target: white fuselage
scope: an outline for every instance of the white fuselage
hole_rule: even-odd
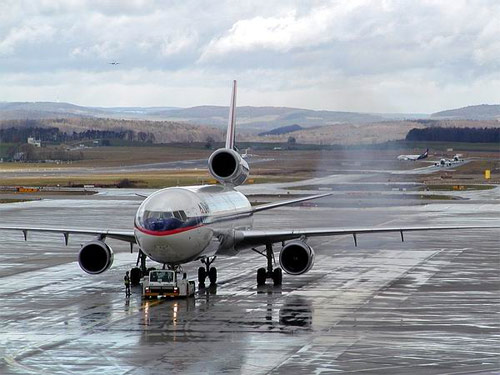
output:
[[[398,160],[411,161],[416,161],[419,157],[421,155],[401,155],[397,157]]]
[[[427,158],[428,156],[428,148],[423,154],[417,155],[400,155],[396,158],[399,160],[410,161],[415,161]]]
[[[251,205],[245,196],[232,188],[219,185],[204,185],[206,186],[181,187],[162,189],[149,196],[138,209],[135,221],[135,237],[142,251],[153,260],[160,263],[173,265],[185,263],[206,256],[212,256],[217,253],[232,254],[236,253],[233,234],[235,229],[250,229],[252,225]]]

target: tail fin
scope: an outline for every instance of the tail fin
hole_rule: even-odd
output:
[[[427,147],[426,151],[417,158],[418,160],[423,159],[428,157],[428,153],[429,149]]]
[[[227,132],[226,139],[225,148],[230,149],[234,149],[235,143],[235,135],[236,103],[237,83],[235,79],[233,82],[233,86],[231,99],[229,111],[229,115]]]

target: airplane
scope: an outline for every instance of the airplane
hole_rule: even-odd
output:
[[[464,162],[464,159],[462,159],[462,154],[457,154],[451,159],[442,158],[439,162],[435,162],[435,166],[445,167],[445,166],[449,167],[450,166]]]
[[[427,150],[423,153],[419,155],[400,155],[396,158],[399,160],[410,161],[414,161],[424,159],[428,157],[428,153],[429,149],[425,149]]]
[[[437,166],[443,167],[447,166],[451,166],[451,161],[444,158],[441,158],[439,162],[435,162],[434,165]]]
[[[114,61],[113,62],[109,62],[110,65],[118,65],[121,63]]]
[[[225,147],[215,150],[208,159],[208,171],[220,184],[183,187],[172,187],[159,190],[146,197],[137,210],[133,230],[62,228],[0,225],[0,230],[22,231],[26,241],[29,232],[62,233],[67,246],[70,234],[82,234],[96,236],[93,240],[83,244],[78,254],[78,262],[82,270],[90,274],[100,274],[109,269],[113,262],[113,250],[104,240],[110,238],[129,242],[132,251],[135,244],[139,248],[136,266],[131,269],[131,283],[138,284],[143,275],[147,274],[146,262],[148,258],[161,264],[169,269],[180,270],[183,264],[200,260],[203,266],[198,268],[198,282],[202,287],[207,277],[213,285],[217,280],[217,269],[211,265],[218,256],[237,256],[241,251],[252,250],[266,258],[266,266],[257,269],[257,285],[264,285],[270,278],[274,285],[282,285],[282,271],[293,276],[304,274],[312,268],[315,260],[315,252],[308,242],[309,237],[326,236],[352,235],[356,247],[359,234],[396,232],[400,234],[403,242],[405,232],[436,230],[460,230],[494,228],[500,227],[491,225],[394,227],[282,229],[252,230],[253,216],[260,212],[300,202],[316,199],[332,195],[328,193],[259,205],[252,207],[246,196],[235,188],[243,184],[249,175],[249,166],[236,150],[235,145],[236,99],[237,83],[233,82]],[[274,264],[274,244],[280,244],[279,266]]]

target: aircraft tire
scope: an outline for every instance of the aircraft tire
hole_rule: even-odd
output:
[[[273,277],[272,275],[274,285],[277,286],[282,285],[282,269],[280,268],[275,268],[273,272]]]
[[[257,285],[260,286],[265,285],[267,276],[266,273],[267,273],[265,268],[259,268],[257,271]]]
[[[139,285],[142,275],[140,268],[136,267],[135,267],[130,270],[130,281],[133,286]]]
[[[204,267],[199,267],[198,270],[198,280],[199,284],[205,284],[205,280],[207,276],[206,272]]]
[[[217,269],[215,267],[211,267],[209,270],[209,275],[208,275],[211,284],[216,284],[217,280]]]

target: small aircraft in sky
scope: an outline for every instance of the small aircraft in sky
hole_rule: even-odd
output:
[[[308,196],[282,201],[252,206],[246,196],[235,188],[245,182],[249,174],[249,166],[236,149],[235,144],[236,102],[236,81],[233,82],[225,147],[215,150],[208,159],[208,170],[219,184],[197,186],[165,188],[155,192],[145,198],[136,212],[133,230],[92,229],[0,225],[0,230],[22,231],[26,241],[28,232],[62,233],[67,246],[70,234],[83,234],[95,236],[94,240],[83,244],[78,255],[78,264],[88,274],[99,274],[111,268],[114,256],[112,248],[104,241],[109,238],[125,241],[140,248],[136,265],[131,271],[131,281],[136,284],[147,273],[146,260],[151,259],[172,270],[181,270],[183,264],[199,260],[204,265],[198,269],[198,282],[203,286],[207,277],[212,284],[217,282],[217,269],[211,265],[218,256],[235,256],[244,251],[253,251],[266,258],[266,266],[257,269],[257,285],[263,285],[270,278],[275,286],[282,284],[282,271],[294,276],[306,273],[314,266],[315,252],[308,242],[309,238],[317,236],[331,236],[352,235],[356,247],[359,234],[397,232],[404,242],[403,232],[438,230],[467,230],[499,227],[485,224],[460,226],[456,225],[435,226],[353,227],[337,227],[294,229],[272,229],[256,230],[252,229],[254,215],[260,212],[300,202],[327,197],[329,193]],[[274,261],[274,244],[281,247],[279,254],[279,265]],[[300,209],[295,213],[300,216]]]
[[[423,153],[419,155],[400,155],[396,158],[399,160],[410,161],[414,161],[424,159],[428,157],[428,153],[429,149],[425,149],[427,150]]]
[[[119,62],[113,61],[108,63],[111,65],[118,65],[121,63]]]

